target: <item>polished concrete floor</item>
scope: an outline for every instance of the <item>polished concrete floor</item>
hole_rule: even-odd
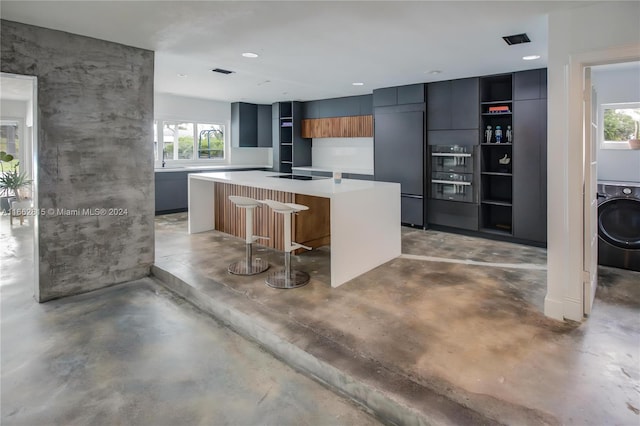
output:
[[[69,298],[38,304],[33,300],[32,227],[8,224],[8,217],[0,217],[1,307],[0,424],[34,426],[63,425],[137,425],[160,426],[193,425],[376,425],[380,422],[347,399],[339,396],[322,385],[292,369],[255,344],[239,336],[148,278]]]
[[[419,407],[428,392],[436,392],[452,403],[484,415],[487,420],[508,424],[637,425],[640,421],[640,273],[601,267],[596,301],[591,317],[582,323],[553,321],[542,314],[546,275],[546,253],[544,249],[432,231],[403,229],[403,255],[333,290],[329,285],[328,247],[297,256],[293,265],[312,274],[312,280],[306,287],[285,291],[265,287],[263,275],[244,277],[229,275],[225,266],[243,256],[243,240],[213,231],[189,236],[186,231],[186,214],[159,216],[156,223],[156,266],[191,283],[199,294],[223,301],[232,309],[239,310],[317,358],[369,380],[384,390],[385,382],[375,376],[388,374],[390,379],[403,379],[419,387],[420,393],[389,382],[387,392]],[[256,254],[276,267],[282,264],[281,254],[259,247]],[[464,423],[445,413],[443,423]],[[328,343],[323,346],[313,342],[323,339]]]
[[[31,230],[27,225],[8,227],[8,218],[0,217],[1,305],[1,425],[34,425],[65,424],[218,425],[282,424],[351,425],[390,423],[390,418],[374,419],[345,396],[364,402],[379,414],[385,398],[398,403],[400,424],[477,424],[516,424],[637,425],[640,420],[640,273],[602,267],[593,315],[583,323],[557,322],[542,316],[546,255],[543,249],[437,232],[403,229],[403,256],[333,290],[329,285],[328,247],[295,257],[294,265],[313,274],[310,285],[286,292],[264,286],[264,276],[240,277],[227,274],[225,266],[243,256],[243,241],[217,232],[188,235],[185,214],[157,217],[156,260],[159,268],[187,279],[204,298],[198,301],[223,306],[214,320],[150,278],[40,305],[32,300]],[[288,367],[261,347],[238,336],[225,326],[237,320],[239,312],[264,335],[270,332],[281,339],[268,352],[295,345],[322,369],[330,367],[340,383],[327,385],[345,393],[344,399]],[[261,248],[257,253],[278,268],[282,254]],[[358,380],[369,388],[357,387]]]

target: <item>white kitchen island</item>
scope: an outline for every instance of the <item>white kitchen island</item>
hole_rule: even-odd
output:
[[[401,247],[400,184],[362,180],[342,179],[341,183],[334,183],[334,179],[295,180],[272,177],[282,173],[259,171],[239,171],[234,172],[200,173],[189,174],[188,189],[189,208],[188,213],[189,233],[197,233],[215,229],[215,184],[220,183],[325,198],[329,200],[330,208],[330,250],[331,286],[336,287],[400,255]]]

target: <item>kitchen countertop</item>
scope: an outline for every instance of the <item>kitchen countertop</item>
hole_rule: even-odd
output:
[[[341,194],[397,187],[399,192],[400,183],[383,182],[367,180],[342,179],[341,183],[335,183],[332,178],[309,180],[293,180],[276,178],[271,176],[283,175],[283,173],[263,171],[237,171],[235,172],[200,173],[188,175],[190,179],[206,180],[281,191],[306,195],[316,196],[328,198],[333,198],[336,194]]]

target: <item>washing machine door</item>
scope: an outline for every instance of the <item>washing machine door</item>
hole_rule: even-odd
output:
[[[598,208],[598,228],[599,236],[609,243],[617,247],[627,249],[640,249],[640,200],[636,199],[622,198],[612,198],[601,203]]]

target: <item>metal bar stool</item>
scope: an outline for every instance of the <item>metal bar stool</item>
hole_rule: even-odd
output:
[[[292,241],[291,232],[291,215],[300,211],[310,209],[306,206],[292,203],[283,203],[273,200],[261,200],[261,202],[267,205],[277,213],[282,214],[284,218],[284,270],[271,272],[267,277],[266,284],[273,288],[288,289],[300,287],[305,285],[309,282],[310,278],[308,273],[291,269],[291,252],[299,248],[310,250],[312,248]]]
[[[246,213],[245,227],[246,255],[244,260],[233,263],[229,265],[228,270],[230,273],[238,275],[254,275],[263,272],[268,269],[270,265],[265,261],[261,259],[253,259],[252,254],[252,244],[259,239],[268,239],[268,237],[253,236],[253,217],[254,209],[260,205],[259,201],[252,198],[240,196],[229,196],[229,200],[238,207],[245,209]]]

